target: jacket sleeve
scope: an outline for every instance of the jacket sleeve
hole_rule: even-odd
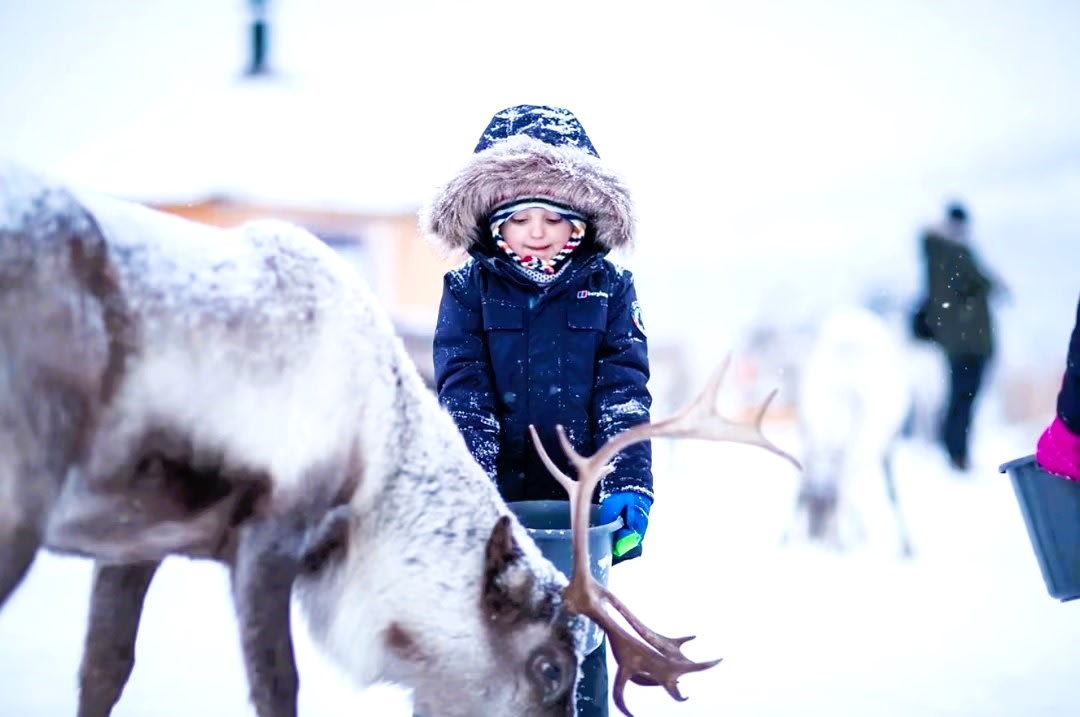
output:
[[[492,479],[496,478],[500,431],[494,400],[493,378],[488,360],[479,292],[468,280],[464,269],[446,273],[433,344],[433,358],[437,394],[440,402],[450,413],[474,458]]]
[[[1080,435],[1080,301],[1078,301],[1076,317],[1067,352],[1066,366],[1057,403],[1058,414],[1061,419],[1074,434]]]
[[[593,395],[593,432],[598,446],[629,427],[650,420],[651,395],[647,387],[649,368],[647,340],[631,273],[623,270],[609,301],[607,330],[599,351]],[[601,501],[613,492],[627,490],[653,497],[651,462],[651,442],[645,441],[626,448],[614,460],[614,471],[603,479],[599,496]]]

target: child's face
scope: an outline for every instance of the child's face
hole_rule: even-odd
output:
[[[504,222],[500,230],[501,236],[515,253],[523,257],[538,257],[548,261],[564,247],[571,235],[573,227],[569,221],[554,213],[539,207],[533,207],[517,212]]]

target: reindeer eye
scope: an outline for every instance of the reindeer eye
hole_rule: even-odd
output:
[[[530,679],[542,690],[544,704],[550,704],[564,695],[571,683],[570,672],[558,657],[547,650],[541,648],[534,653],[529,664]]]
[[[538,665],[540,673],[545,679],[554,684],[557,684],[561,678],[561,670],[557,665],[545,661]]]

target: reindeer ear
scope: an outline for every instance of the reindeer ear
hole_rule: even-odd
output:
[[[343,557],[347,549],[349,531],[351,524],[351,511],[349,505],[340,505],[328,511],[308,535],[302,548],[300,558],[300,568],[301,572],[314,573],[320,571],[331,560]]]
[[[492,619],[502,622],[512,622],[517,620],[527,608],[532,585],[532,577],[525,564],[524,554],[513,535],[512,522],[508,516],[501,516],[495,526],[487,544],[484,593],[483,599]]]

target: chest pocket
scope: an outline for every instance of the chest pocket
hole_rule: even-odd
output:
[[[520,331],[524,328],[523,313],[523,307],[500,302],[485,302],[482,307],[483,323],[485,331],[499,330]]]
[[[588,297],[573,300],[567,308],[567,336],[563,344],[563,357],[566,368],[563,377],[565,402],[571,416],[582,426],[587,426],[590,402],[595,376],[597,356],[607,329],[608,307],[606,297]],[[573,424],[575,420],[566,421]]]
[[[598,297],[589,297],[575,300],[570,306],[567,313],[567,322],[570,329],[578,330],[605,331],[607,327],[607,319],[608,307],[606,298]]]
[[[496,301],[487,301],[482,304],[482,316],[489,360],[495,385],[496,397],[502,411],[512,413],[518,410],[523,403],[526,389],[525,372],[527,341],[524,330],[524,308],[515,304]]]

